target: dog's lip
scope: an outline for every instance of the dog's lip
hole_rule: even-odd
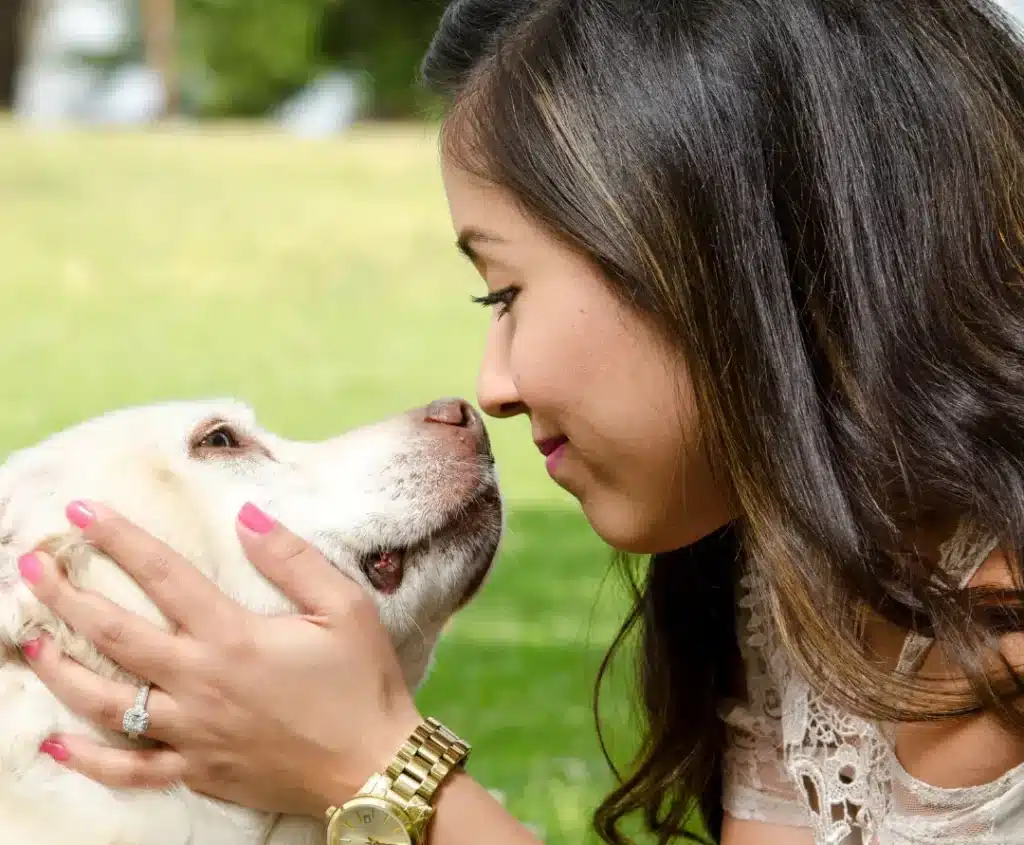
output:
[[[400,587],[409,565],[407,560],[417,553],[427,551],[433,544],[455,535],[482,531],[488,510],[494,507],[497,487],[487,486],[456,510],[452,512],[434,529],[408,544],[389,546],[378,546],[360,554],[358,559],[360,570],[374,588],[386,594],[395,593]],[[384,555],[396,556],[399,576],[393,583],[384,578],[378,578],[371,572]],[[379,586],[378,581],[386,581],[386,589]]]
[[[405,548],[389,548],[364,554],[360,559],[359,566],[364,575],[373,587],[383,593],[388,594],[397,591],[404,579],[405,567],[405,558],[409,550]]]

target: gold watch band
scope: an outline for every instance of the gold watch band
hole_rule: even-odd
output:
[[[391,790],[407,801],[417,796],[430,805],[435,792],[453,768],[463,768],[472,748],[433,717],[429,717],[414,732],[399,750],[385,772],[392,781]]]
[[[385,791],[378,796],[391,801],[398,801],[408,809],[416,802],[422,808],[428,808],[437,789],[454,768],[463,768],[471,750],[471,746],[459,738],[434,718],[428,717],[403,744],[383,775],[373,775],[364,787],[372,793],[380,787]],[[330,805],[325,814],[325,823],[329,825],[340,807]]]

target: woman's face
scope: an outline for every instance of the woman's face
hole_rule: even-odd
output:
[[[508,193],[445,161],[443,177],[453,223],[461,245],[484,280],[494,307],[479,374],[478,400],[484,412],[496,417],[528,415],[539,454],[553,480],[578,499],[591,526],[612,547],[636,553],[653,553],[685,546],[722,525],[729,518],[724,497],[712,481],[708,463],[697,447],[697,421],[689,379],[679,357],[647,323],[617,300],[599,270],[584,256],[561,243],[522,213]]]

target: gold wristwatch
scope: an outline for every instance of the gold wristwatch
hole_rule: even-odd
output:
[[[472,748],[435,719],[429,718],[412,733],[383,773],[374,773],[354,797],[339,807],[331,807],[326,811],[327,829],[327,845],[423,845],[427,826],[434,812],[432,801],[439,786],[454,769],[463,767]]]

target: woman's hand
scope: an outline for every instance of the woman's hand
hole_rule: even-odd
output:
[[[153,684],[148,706],[152,724],[145,735],[164,744],[151,749],[129,750],[103,746],[78,736],[52,736],[42,748],[66,766],[113,787],[162,787],[179,781],[200,792],[258,810],[317,815],[350,797],[373,771],[384,767],[421,720],[403,679],[394,650],[370,596],[305,542],[248,504],[239,514],[238,533],[250,561],[306,614],[271,617],[251,613],[222,594],[215,585],[165,545],[112,511],[94,504],[73,503],[68,509],[69,519],[81,528],[87,541],[113,559],[133,577],[178,630],[170,634],[97,595],[75,589],[44,554],[24,557],[19,564],[23,576],[38,599],[121,667]],[[134,704],[137,687],[104,679],[64,655],[46,638],[23,646],[30,665],[42,681],[70,710],[105,728],[120,732],[123,713]]]

